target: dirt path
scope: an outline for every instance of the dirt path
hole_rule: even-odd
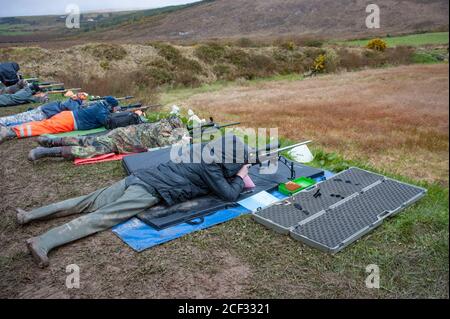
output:
[[[213,114],[217,120],[238,120],[248,127],[278,127],[282,136],[297,140],[314,139],[316,145],[329,151],[336,151],[351,159],[359,159],[381,169],[420,180],[435,181],[448,184],[449,140],[448,64],[438,65],[415,65],[330,75],[299,81],[264,82],[245,86],[235,86],[215,92],[194,95],[186,101],[179,101],[181,105],[188,106],[205,114]]]

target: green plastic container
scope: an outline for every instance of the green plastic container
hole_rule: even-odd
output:
[[[301,186],[302,187],[294,191],[289,191],[286,187],[285,183],[279,185],[278,190],[281,193],[288,196],[291,196],[307,188],[316,184],[316,181],[310,178],[305,177],[301,177],[291,181]]]

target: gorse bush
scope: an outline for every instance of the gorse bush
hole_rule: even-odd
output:
[[[163,43],[152,43],[151,46],[152,46],[157,50],[159,55],[163,57],[168,61],[175,64],[179,61],[178,60],[182,58],[182,54],[181,54],[180,50],[169,44]]]
[[[312,70],[315,73],[321,73],[325,72],[326,68],[326,58],[325,54],[322,54],[315,58],[313,63]]]
[[[198,61],[185,57],[180,50],[170,44],[160,43],[154,43],[150,44],[158,51],[158,54],[164,59],[158,58],[152,62],[147,62],[147,66],[151,67],[146,70],[149,78],[153,79],[156,85],[161,85],[168,84],[176,86],[179,85],[191,87],[198,86],[201,82],[198,76],[205,73],[201,65]]]
[[[226,47],[219,44],[213,43],[209,44],[207,44],[201,45],[197,47],[196,48],[194,52],[195,56],[199,58],[201,60],[208,63],[212,63],[220,61],[224,56],[226,52]]]
[[[163,68],[154,67],[150,67],[145,69],[146,76],[149,80],[149,82],[146,82],[151,86],[158,86],[173,83],[174,79],[174,73],[169,70],[167,70]]]
[[[280,48],[285,49],[283,50],[294,51],[296,49],[296,45],[294,41],[286,41],[288,42],[284,42],[280,44]]]
[[[233,80],[234,78],[233,73],[232,66],[231,66],[227,64],[217,64],[213,66],[213,72],[219,80]]]
[[[100,67],[105,70],[109,70],[111,66],[110,65],[109,61],[103,60],[105,61],[101,61],[100,63]]]
[[[225,58],[226,62],[227,62],[239,67],[245,67],[249,65],[250,63],[250,55],[245,51],[241,49],[235,48],[231,48],[226,54],[224,58]]]
[[[244,37],[245,38],[241,38],[236,41],[235,45],[239,47],[245,48],[254,47],[258,45],[252,40]]]
[[[383,52],[384,51],[387,49],[387,43],[383,40],[379,38],[377,38],[369,41],[367,45],[367,48],[374,50]]]
[[[82,48],[82,50],[90,54],[94,57],[98,59],[109,61],[116,60],[120,60],[124,59],[127,55],[127,51],[123,47],[119,45],[105,44],[99,44],[95,45],[89,45]]]
[[[171,87],[194,87],[217,80],[242,81],[277,75],[335,72],[340,69],[353,70],[369,67],[376,67],[407,64],[415,62],[434,63],[448,58],[448,51],[440,51],[418,54],[419,50],[410,47],[400,46],[382,50],[375,49],[328,46],[323,48],[318,48],[320,43],[308,43],[313,46],[301,46],[296,43],[311,41],[316,39],[295,38],[295,42],[286,37],[277,46],[244,48],[228,43],[213,42],[198,44],[194,47],[177,46],[166,43],[149,43],[155,50],[148,48],[139,51],[149,53],[132,56],[137,50],[130,48],[129,54],[121,45],[105,44],[92,44],[81,47],[81,54],[66,54],[62,64],[69,65],[80,64],[80,70],[75,72],[71,67],[46,68],[43,74],[41,65],[49,65],[49,52],[43,49],[29,48],[0,48],[0,56],[7,60],[14,60],[21,64],[25,74],[63,81],[67,87],[81,87],[89,92],[97,95],[110,94],[125,95],[144,88]],[[44,55],[38,61],[28,57],[40,52]],[[128,55],[133,59],[119,61]],[[64,51],[70,53],[80,47]]]

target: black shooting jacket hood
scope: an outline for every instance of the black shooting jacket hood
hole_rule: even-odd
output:
[[[167,204],[171,205],[189,200],[194,198],[212,193],[216,195],[223,200],[233,202],[238,198],[244,187],[244,183],[241,177],[235,176],[246,162],[248,154],[246,145],[237,137],[233,135],[228,135],[215,141],[207,143],[191,145],[185,149],[189,152],[185,158],[181,161],[175,159],[151,169],[144,169],[136,171],[134,175],[155,189]]]
[[[6,62],[4,63],[0,63],[0,80],[4,85],[9,86],[16,84],[19,80],[17,73],[20,69],[20,66],[15,62]]]

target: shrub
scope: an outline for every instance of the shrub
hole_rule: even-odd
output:
[[[328,72],[333,72],[337,71],[338,67],[340,63],[340,58],[335,50],[328,48],[327,50],[326,48],[325,61],[325,71]]]
[[[365,57],[362,56],[359,52],[346,49],[342,48],[337,51],[337,55],[339,56],[339,67],[343,68],[348,71],[352,70],[359,69],[367,65],[367,61]]]
[[[319,55],[327,53],[326,52],[326,51],[322,49],[311,47],[307,47],[302,50],[302,51],[306,57],[313,59],[316,59]]]
[[[308,69],[309,69],[311,64],[312,64],[312,60],[306,57],[303,53],[299,52],[294,52],[278,49],[273,52],[273,57],[277,67],[278,72],[282,74],[297,73],[302,73]]]
[[[439,62],[439,59],[435,56],[427,52],[415,52],[412,56],[412,62],[415,63],[426,64],[430,64]]]
[[[249,54],[241,49],[232,48],[229,52],[226,53],[225,58],[228,62],[235,65],[239,67],[247,67],[250,61],[250,57]]]
[[[378,51],[382,51],[381,52],[385,51],[387,47],[387,43],[383,40],[379,38],[377,38],[369,41],[367,45],[367,48]]]
[[[296,48],[296,43],[295,45],[294,41],[286,41],[288,42],[284,42],[280,44],[280,48],[281,48],[288,51],[294,51]]]
[[[226,64],[218,64],[213,67],[213,72],[216,76],[218,79],[229,80],[233,80],[234,78],[232,75],[232,70],[230,66]]]
[[[225,47],[219,44],[213,43],[209,44],[207,44],[201,45],[196,48],[194,52],[195,56],[204,61],[208,63],[213,63],[218,61],[224,57],[226,51]]]
[[[160,85],[169,84],[173,82],[174,78],[173,73],[162,68],[153,67],[149,67],[151,68],[146,69],[146,74],[152,81],[146,84],[150,84],[151,86],[156,85]]]
[[[251,39],[247,38],[243,37],[245,38],[241,38],[236,41],[236,46],[246,48],[250,47],[254,47],[257,45]]]
[[[83,47],[83,51],[87,52],[96,58],[109,61],[114,60],[121,60],[125,58],[127,54],[127,52],[123,47],[119,45],[105,44],[98,44],[96,45],[90,45]]]
[[[195,74],[202,74],[204,73],[203,69],[201,65],[198,61],[184,57],[182,57],[176,62],[178,63],[173,63],[175,70],[180,70],[194,73]]]
[[[164,43],[153,43],[152,46],[158,51],[159,55],[163,57],[168,61],[175,64],[182,58],[182,55],[180,51],[172,45]]]
[[[403,46],[398,46],[400,47],[391,48],[387,49],[384,53],[385,54],[387,63],[397,65],[405,64],[409,64],[413,61],[414,51],[412,48]]]
[[[201,82],[198,77],[191,73],[192,72],[184,71],[180,71],[182,72],[177,72],[175,75],[175,83],[186,87],[198,87],[201,83]]]
[[[47,57],[46,53],[43,49],[36,47],[16,47],[12,48],[0,48],[0,61],[15,61],[20,64],[27,63],[35,63],[39,64],[43,59]]]
[[[320,48],[322,47],[324,42],[323,40],[315,39],[306,39],[302,41],[302,46],[309,47],[313,47]]]
[[[250,66],[256,76],[261,77],[273,75],[276,72],[277,66],[273,58],[269,56],[265,55],[258,54],[250,56],[250,62],[251,60]]]
[[[152,59],[143,63],[145,66],[159,68],[168,70],[170,67],[169,63],[164,59],[162,58],[155,58],[157,59]]]
[[[109,70],[110,68],[110,66],[109,61],[103,60],[105,61],[101,61],[100,63],[100,67],[105,70]]]
[[[325,71],[326,65],[326,56],[323,54],[321,54],[315,59],[314,60],[312,68],[312,71],[315,73],[322,73]]]

